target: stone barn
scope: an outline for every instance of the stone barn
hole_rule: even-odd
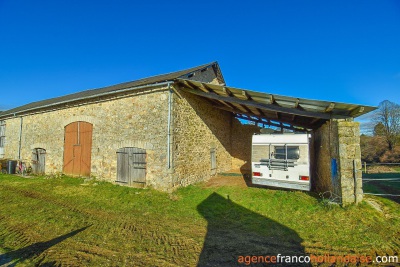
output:
[[[123,185],[138,186],[150,186],[160,190],[168,190],[206,180],[214,174],[234,169],[249,173],[251,157],[251,137],[264,126],[276,126],[297,131],[309,131],[312,136],[312,189],[319,192],[330,191],[340,195],[343,204],[358,202],[362,199],[361,165],[359,139],[359,126],[352,118],[371,111],[375,107],[294,98],[227,87],[218,64],[214,62],[185,70],[92,90],[85,91],[32,103],[0,113],[0,158],[14,159],[28,163],[36,173],[62,173],[74,176],[94,177]],[[242,120],[253,121],[253,124],[244,124]]]

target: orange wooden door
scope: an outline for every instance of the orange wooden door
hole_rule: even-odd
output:
[[[64,148],[64,161],[63,172],[70,175],[74,174],[74,145],[78,143],[78,122],[75,122],[70,124],[65,127]]]
[[[80,169],[80,175],[86,177],[90,176],[91,168],[91,161],[92,139],[92,134],[93,128],[92,124],[85,122],[79,122],[79,132],[81,149],[80,152],[80,163],[79,161]]]
[[[78,121],[70,124],[65,127],[64,155],[64,165],[63,170],[65,174],[77,176],[90,176],[91,164],[92,135],[93,128],[92,124],[86,122],[82,122]]]

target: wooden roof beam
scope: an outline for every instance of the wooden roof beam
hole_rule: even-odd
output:
[[[276,103],[275,99],[273,95],[270,95],[270,99],[268,100],[270,100],[270,104],[275,104]]]
[[[203,83],[201,83],[201,87],[205,89],[206,91],[215,93],[214,90],[213,91],[210,87]]]
[[[270,104],[277,105],[275,98],[273,95],[270,95]],[[275,112],[276,118],[279,119],[280,117],[279,113],[277,112]]]
[[[203,84],[202,83],[199,87],[202,91],[207,92],[214,92],[209,88],[207,87]]]
[[[307,129],[306,128],[300,127],[297,128],[291,125],[287,126],[282,123],[276,122],[274,122],[268,119],[265,119],[266,121],[258,119],[254,119],[248,116],[247,116],[240,114],[236,114],[235,116],[240,119],[243,119],[251,121],[258,123],[265,124],[270,126],[279,127],[295,131],[302,131],[300,132],[307,131]]]
[[[234,94],[226,87],[223,87],[222,89],[224,94],[230,97],[235,98]],[[246,105],[240,104],[239,106],[241,107],[239,108],[249,113],[253,113]]]
[[[299,108],[299,102],[300,102],[299,98],[297,98],[294,104],[294,108]]]
[[[246,113],[228,108],[223,106],[215,106],[216,108],[231,112],[237,114],[243,114],[249,116],[256,116],[263,119],[270,120],[275,120],[277,119],[267,117],[265,116],[259,116],[252,114]],[[309,129],[314,128],[310,126],[312,125],[297,122],[297,121],[292,122],[287,120],[282,120],[283,123],[287,123],[298,127],[308,128]]]
[[[317,122],[321,120],[318,118],[313,118],[315,119],[311,120],[310,124],[313,125]]]
[[[330,112],[334,109],[335,105],[336,104],[332,102],[333,103],[328,104],[330,105],[325,109],[326,114],[328,112]]]
[[[253,100],[251,96],[244,90],[242,90],[242,95],[248,100]]]
[[[207,101],[208,99],[210,103],[214,105],[217,104],[217,105],[221,105],[221,104],[230,108],[236,109],[236,107],[230,103],[226,103],[225,101],[220,100],[206,97]],[[187,80],[183,81],[183,88],[181,88],[179,89],[186,90],[184,89],[189,88],[192,90],[196,90]],[[203,92],[210,93],[214,93],[204,86],[200,87],[200,90],[201,88]]]
[[[191,89],[193,90],[197,90],[195,88],[195,86],[193,86],[193,85],[189,83],[190,82],[186,80],[182,82],[184,86],[186,86]]]
[[[354,117],[355,116],[359,115],[359,113],[363,113],[365,108],[362,106],[358,106],[360,107],[357,107],[350,112],[350,116]]]
[[[242,96],[243,96],[248,100],[253,100],[253,98],[244,90],[242,90]],[[265,114],[261,109],[257,108],[256,109],[258,113],[257,115],[260,115],[265,116]]]
[[[230,97],[234,97],[234,95],[228,88],[224,87],[223,86],[223,90],[224,94],[225,94]]]

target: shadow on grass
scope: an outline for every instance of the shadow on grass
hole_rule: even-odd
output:
[[[81,232],[87,229],[91,225],[78,229],[66,234],[50,240],[45,242],[41,242],[35,243],[26,247],[5,253],[0,256],[0,266],[7,266],[9,267],[14,266],[18,263],[26,260],[35,258],[48,249],[53,246]],[[56,262],[50,262],[48,263],[44,263],[40,266],[56,266]]]
[[[268,186],[264,185],[254,184],[252,183],[251,172],[250,170],[244,169],[241,168],[240,171],[242,175],[243,179],[246,184],[247,187],[257,188],[261,188],[266,189],[277,191],[299,191],[299,190],[284,188]],[[321,194],[313,191],[301,191],[304,193],[316,199],[316,200],[321,201]]]
[[[249,266],[249,256],[263,256],[263,259],[259,258],[259,262],[256,266],[311,266],[304,263],[268,263],[264,262],[267,256],[277,256],[278,254],[286,256],[298,256],[305,255],[304,247],[301,244],[302,240],[295,231],[274,221],[232,202],[229,198],[225,198],[216,193],[213,193],[197,207],[198,211],[208,222],[208,228],[202,251],[198,262],[198,266]]]

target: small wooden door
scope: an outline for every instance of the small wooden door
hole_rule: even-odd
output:
[[[64,154],[64,163],[63,170],[65,174],[77,176],[83,176],[87,177],[90,176],[91,164],[92,135],[93,128],[92,124],[85,122],[78,121],[70,124],[65,127]]]
[[[144,184],[146,180],[146,151],[147,150],[133,147],[126,147],[124,148],[118,149],[117,154],[117,182],[122,183],[129,185],[133,184],[138,183]]]
[[[213,148],[210,150],[211,164],[211,175],[215,175],[217,173],[217,169],[216,154],[216,150],[217,149]]]
[[[45,162],[46,150],[41,148],[34,148],[32,152],[32,172],[35,174],[44,174],[45,172]]]

